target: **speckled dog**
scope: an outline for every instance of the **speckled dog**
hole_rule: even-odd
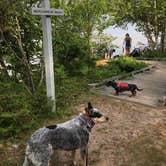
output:
[[[49,165],[49,161],[54,149],[60,149],[70,151],[72,151],[73,161],[73,165],[76,165],[76,154],[75,156],[76,149],[80,149],[81,158],[83,166],[87,166],[88,164],[88,148],[89,134],[91,130],[97,122],[104,122],[108,121],[108,117],[103,116],[99,111],[98,109],[92,107],[91,103],[88,103],[88,107],[85,108],[85,111],[75,118],[64,123],[48,126],[41,128],[34,133],[31,137],[27,144],[25,155],[25,158],[23,166],[47,166]]]

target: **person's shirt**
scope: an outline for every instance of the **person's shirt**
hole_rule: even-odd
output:
[[[125,45],[125,47],[130,48],[131,46],[131,38],[129,37],[130,38],[126,38],[124,39]]]

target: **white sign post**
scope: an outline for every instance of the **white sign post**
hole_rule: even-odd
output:
[[[42,17],[42,21],[43,39],[43,51],[45,62],[45,67],[46,81],[47,93],[47,97],[51,99],[53,102],[53,109],[51,110],[55,111],[56,110],[55,99],[55,91],[54,74],[53,56],[52,46],[52,42],[51,25],[51,20],[50,16],[54,15],[57,16],[64,15],[64,14],[63,10],[59,9],[50,9],[50,1],[48,0],[41,0],[41,2],[42,8],[32,8],[32,11],[31,11],[33,15],[39,15]]]

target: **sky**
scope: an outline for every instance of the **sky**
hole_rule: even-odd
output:
[[[136,29],[134,25],[128,24],[127,28],[125,29],[120,28],[111,26],[103,31],[105,32],[103,33],[107,34],[111,34],[113,36],[118,38],[112,42],[114,43],[112,44],[115,44],[120,48],[116,49],[117,54],[118,53],[121,53],[122,51],[122,46],[123,40],[125,36],[126,33],[129,33],[132,39],[132,45],[133,45],[132,49],[135,49],[133,48],[137,47],[138,43],[138,41],[143,42],[141,43],[147,44],[147,41],[144,35],[142,34],[144,33],[138,32],[134,29]]]

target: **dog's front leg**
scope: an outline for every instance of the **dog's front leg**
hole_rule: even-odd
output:
[[[82,166],[88,166],[88,147],[87,146],[82,148],[81,148],[80,152],[81,154]]]
[[[72,164],[75,166],[76,166],[77,162],[76,164],[76,150],[73,150],[72,153]]]
[[[117,95],[119,95],[119,91],[117,90],[116,89],[115,95],[119,96]]]

